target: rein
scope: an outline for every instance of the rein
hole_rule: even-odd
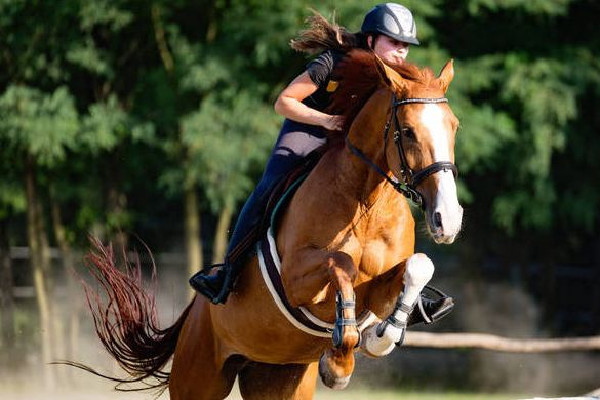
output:
[[[352,144],[349,140],[348,135],[346,135],[346,144],[350,150],[371,168],[384,178],[393,188],[416,204],[423,210],[425,207],[423,196],[415,188],[431,175],[437,172],[451,170],[456,179],[458,171],[456,165],[449,161],[435,162],[420,170],[415,172],[408,164],[401,138],[402,127],[397,116],[397,110],[399,106],[414,104],[431,104],[448,103],[447,97],[435,98],[405,98],[397,101],[395,94],[392,96],[391,113],[390,118],[386,123],[384,130],[384,154],[386,153],[387,141],[393,123],[394,127],[393,137],[401,160],[400,171],[403,177],[403,181],[398,181],[393,179],[359,149]]]

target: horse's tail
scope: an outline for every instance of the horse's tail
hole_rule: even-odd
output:
[[[106,304],[102,299],[100,293],[84,282],[87,301],[93,317],[96,332],[105,347],[123,369],[132,376],[128,379],[115,378],[98,372],[82,364],[70,363],[95,374],[122,384],[135,383],[144,383],[143,387],[129,390],[139,390],[155,388],[166,388],[170,373],[162,369],[174,353],[179,333],[190,310],[191,303],[173,325],[165,329],[160,329],[158,325],[155,300],[156,284],[156,269],[153,261],[152,280],[153,289],[146,291],[142,286],[141,264],[137,255],[134,264],[126,262],[125,273],[116,268],[112,245],[105,246],[98,239],[90,238],[93,248],[86,257],[86,265],[106,293]]]

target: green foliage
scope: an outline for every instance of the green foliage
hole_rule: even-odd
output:
[[[9,182],[5,180],[0,181],[0,220],[10,215],[24,212],[26,208],[26,203],[22,187],[14,182]]]
[[[291,50],[287,44],[303,27],[311,8],[357,32],[365,12],[379,1],[278,1],[216,0],[199,2],[158,0],[153,3],[125,0],[35,2],[3,0],[0,4],[0,152],[3,158],[0,204],[18,214],[23,208],[19,177],[23,153],[35,156],[58,189],[60,202],[74,205],[70,223],[82,230],[102,220],[107,201],[101,185],[108,179],[123,194],[141,203],[144,196],[162,196],[161,204],[176,201],[186,186],[199,186],[205,213],[216,213],[225,203],[240,202],[252,188],[277,134],[280,119],[271,108],[276,93],[302,69],[308,58]],[[587,0],[438,0],[430,1],[406,0],[416,19],[421,46],[412,46],[409,60],[438,70],[453,56],[456,75],[448,93],[453,109],[462,123],[457,136],[456,159],[460,169],[460,197],[471,206],[490,210],[489,219],[476,222],[483,228],[516,235],[522,230],[546,232],[559,228],[571,232],[582,229],[589,233],[598,231],[600,192],[591,182],[600,179],[596,161],[600,146],[600,121],[594,109],[600,95],[600,63],[597,56],[600,40],[593,29],[600,6]],[[145,210],[125,215],[153,215],[152,203]],[[155,179],[140,179],[146,169]]]
[[[593,37],[585,34],[583,22],[595,8],[588,3],[572,0],[551,2],[511,0],[472,0],[455,8],[455,12],[439,18],[436,23],[447,30],[438,33],[442,46],[450,53],[467,55],[456,63],[457,76],[451,87],[450,95],[454,109],[461,120],[456,156],[461,170],[468,173],[467,179],[479,182],[479,176],[489,176],[494,182],[484,188],[479,183],[473,201],[486,208],[489,201],[493,224],[512,235],[523,229],[544,232],[556,227],[563,217],[556,211],[570,215],[568,225],[574,224],[573,213],[580,214],[579,220],[587,219],[586,225],[597,225],[593,218],[594,212],[583,209],[595,202],[587,195],[588,201],[577,201],[578,207],[572,207],[573,196],[565,184],[573,187],[574,182],[559,182],[565,170],[557,168],[556,160],[573,157],[569,142],[584,131],[593,130],[593,125],[586,124],[575,132],[572,127],[581,116],[580,98],[598,86],[596,61],[592,61],[585,43],[594,43]],[[570,14],[577,15],[577,23]],[[573,164],[564,167],[572,170]],[[454,28],[465,27],[460,32]]]
[[[567,12],[569,4],[575,0],[469,0],[467,3],[467,8],[472,15],[476,16],[485,10],[490,11],[509,10],[513,11],[521,9],[532,14],[538,14],[561,15]]]
[[[199,183],[203,188],[212,208],[215,212],[229,202],[234,203],[244,199],[253,188],[253,179],[249,172],[260,170],[276,137],[280,120],[275,116],[274,112],[251,93],[244,91],[238,92],[230,91],[223,94],[208,96],[203,102],[199,110],[183,118],[183,128],[182,141],[189,151],[193,173],[188,175],[189,179]]]
[[[115,78],[117,62],[115,59],[123,55],[110,52],[114,47],[113,43],[105,44],[104,40],[109,41],[117,39],[118,35],[122,33],[124,28],[131,24],[134,18],[133,13],[128,10],[118,7],[128,5],[125,1],[103,0],[91,2],[81,2],[79,12],[79,26],[82,38],[74,42],[66,53],[66,60],[94,75],[111,79]],[[101,37],[103,41],[97,40]]]
[[[0,136],[6,145],[17,154],[29,154],[35,157],[39,163],[50,166],[64,159],[68,147],[72,146],[79,127],[79,118],[74,106],[74,100],[66,88],[60,87],[50,94],[46,94],[36,89],[23,86],[10,86],[0,98]]]
[[[73,64],[85,69],[95,75],[102,76],[109,78],[114,78],[114,72],[111,67],[109,62],[106,59],[106,54],[100,50],[96,48],[91,40],[86,40],[85,42],[79,43],[69,50],[65,57]]]
[[[142,123],[138,123],[134,116],[124,111],[118,103],[117,96],[111,95],[106,102],[92,104],[89,108],[88,114],[83,117],[81,133],[79,140],[79,144],[87,148],[93,153],[103,150],[111,150],[121,143],[126,140],[149,142],[153,141],[154,128],[150,122]]]
[[[133,16],[131,12],[119,8],[117,5],[125,4],[128,2],[109,0],[99,0],[92,3],[88,2],[81,2],[80,17],[80,26],[83,31],[90,31],[95,27],[100,25],[109,27],[112,31],[117,32],[132,22]]]

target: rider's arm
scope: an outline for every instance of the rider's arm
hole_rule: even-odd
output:
[[[281,92],[274,105],[275,111],[286,118],[295,121],[308,124],[321,126],[329,130],[338,130],[342,129],[342,118],[338,116],[333,116],[311,108],[302,103],[303,100],[317,91],[318,87],[312,80],[307,71],[299,75]]]

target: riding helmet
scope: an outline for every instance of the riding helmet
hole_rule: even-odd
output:
[[[399,4],[393,3],[385,3],[377,5],[368,12],[365,17],[360,31],[364,34],[374,33],[377,34],[383,34],[397,40],[407,43],[419,45],[419,41],[416,38],[416,26],[412,14],[409,9]]]

